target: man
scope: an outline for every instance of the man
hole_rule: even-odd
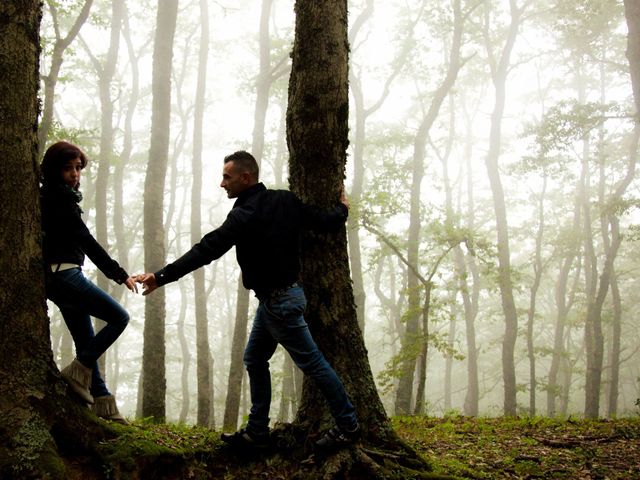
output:
[[[321,448],[334,448],[352,444],[359,437],[359,428],[354,409],[339,378],[317,347],[311,336],[303,315],[306,304],[304,293],[298,282],[300,249],[299,232],[305,228],[321,231],[334,231],[344,224],[348,214],[348,202],[343,190],[339,203],[330,211],[324,211],[305,205],[292,192],[281,190],[268,190],[259,180],[259,168],[253,156],[246,151],[238,151],[224,158],[223,177],[220,186],[226,190],[228,197],[236,200],[224,223],[218,228],[207,234],[183,256],[154,273],[146,273],[137,277],[147,295],[160,286],[175,281],[194,270],[219,258],[235,245],[244,286],[254,291],[259,303],[244,355],[244,362],[249,376],[252,406],[246,427],[232,434],[222,433],[222,440],[236,447],[266,447],[269,439],[269,411],[271,400],[271,383],[268,363],[279,342],[287,351],[296,365],[307,375],[313,378],[327,400],[336,424],[315,444]]]

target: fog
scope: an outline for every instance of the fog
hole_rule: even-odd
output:
[[[409,358],[415,365],[424,331],[411,300],[410,276],[419,273],[431,287],[425,414],[502,415],[504,399],[503,361],[506,285],[510,285],[517,326],[514,355],[518,414],[582,415],[585,411],[585,384],[592,347],[584,338],[591,329],[587,314],[594,311],[602,331],[603,356],[598,411],[603,416],[638,414],[640,327],[634,312],[639,300],[638,183],[635,173],[634,107],[626,48],[627,29],[622,3],[614,0],[516,1],[440,1],[363,0],[349,2],[351,55],[350,140],[345,186],[351,201],[349,242],[355,291],[371,365],[387,413],[396,414],[399,364]],[[202,177],[202,233],[210,232],[222,222],[233,205],[220,187],[223,157],[236,150],[253,150],[258,134],[263,141],[260,178],[268,187],[287,188],[286,101],[295,16],[293,1],[273,0],[269,13],[268,74],[260,78],[260,19],[263,2],[245,0],[208,2],[209,45],[204,106],[202,172],[192,172],[194,113],[202,19],[198,0],[180,0],[173,55],[169,156],[164,198],[167,263],[190,248],[190,206],[193,177]],[[91,161],[81,177],[85,223],[95,235],[98,166],[108,164],[105,249],[132,274],[143,273],[143,193],[150,147],[152,63],[157,3],[145,0],[126,1],[109,91],[112,151],[103,151],[105,103],[99,85],[108,75],[108,51],[115,51],[112,29],[113,2],[93,0],[89,16],[65,50],[54,94],[47,142],[68,138],[86,151]],[[194,284],[190,275],[166,287],[167,421],[196,422],[197,401]],[[239,272],[233,251],[204,268],[213,381],[213,424],[220,425],[224,413]],[[130,313],[131,323],[106,356],[106,380],[126,417],[136,416],[143,349],[144,299],[100,278],[101,274],[88,260],[85,269],[93,280],[102,282]],[[55,34],[64,39],[86,2],[78,0],[46,1],[42,26],[41,97],[46,110],[46,81],[52,82]],[[73,358],[72,344],[57,308],[49,302],[53,353],[59,367]],[[291,419],[280,410],[284,355],[280,349],[271,361],[274,393],[272,418]],[[255,130],[258,90],[265,77],[269,86],[264,129]],[[460,4],[460,49],[455,43],[454,6]],[[471,369],[477,374],[477,399],[470,398]],[[124,243],[116,241],[116,221],[122,221]],[[413,316],[419,327],[415,335],[405,333]],[[426,285],[417,282],[420,310]],[[418,234],[418,246],[409,243],[411,229]],[[246,385],[240,415],[247,415]],[[452,51],[460,54],[452,70]],[[257,302],[251,295],[250,318]],[[412,200],[419,210],[412,217]]]

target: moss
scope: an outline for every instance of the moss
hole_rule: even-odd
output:
[[[37,476],[43,478],[64,478],[65,468],[62,459],[58,456],[55,444],[43,420],[38,416],[33,416],[25,422],[11,440],[12,451],[9,455],[12,473],[16,476]]]

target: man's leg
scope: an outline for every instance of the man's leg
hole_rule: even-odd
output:
[[[246,428],[240,430],[232,434],[223,433],[221,437],[224,442],[236,447],[250,447],[255,446],[262,447],[268,445],[269,423],[269,412],[271,400],[271,383],[269,367],[269,361],[277,347],[277,343],[265,327],[263,315],[259,306],[254,319],[251,332],[245,349],[244,362],[249,376],[251,399],[252,404]]]
[[[339,428],[347,432],[357,430],[358,426],[355,409],[350,401],[341,381],[318,348],[311,335],[303,315],[307,300],[301,287],[293,287],[284,295],[277,299],[264,304],[265,318],[265,323],[271,334],[287,351],[296,365],[307,375],[312,378],[328,402],[330,410]]]

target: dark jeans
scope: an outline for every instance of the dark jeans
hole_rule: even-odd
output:
[[[341,381],[318,348],[311,335],[308,326],[303,317],[306,301],[302,288],[294,285],[283,294],[274,299],[260,301],[254,320],[253,325],[244,355],[244,362],[249,375],[252,406],[248,422],[248,428],[258,433],[268,431],[271,396],[271,381],[268,363],[279,343],[285,348],[296,365],[307,375],[312,378],[328,402],[330,410],[338,426],[351,430],[357,425],[355,410],[349,399]]]
[[[47,297],[57,305],[72,336],[75,345],[77,358],[84,365],[92,369],[92,383],[90,391],[94,398],[110,394],[98,369],[97,361],[102,354],[115,342],[128,324],[129,316],[125,309],[121,306],[110,296],[99,288],[84,276],[80,268],[74,268],[54,273],[46,273],[49,277],[47,283]],[[106,325],[95,335],[90,316],[106,321]]]

